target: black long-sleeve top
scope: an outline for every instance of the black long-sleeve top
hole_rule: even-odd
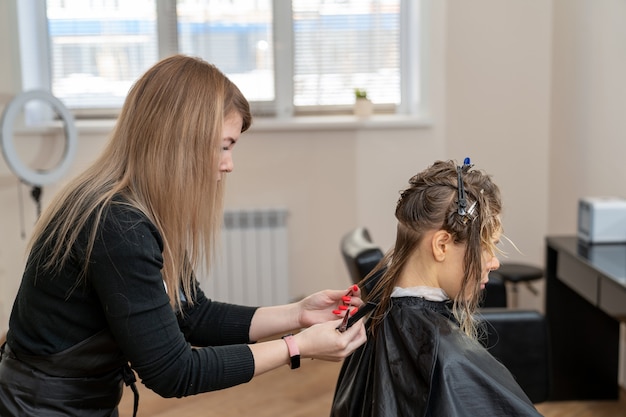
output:
[[[124,355],[145,385],[164,397],[180,397],[228,387],[250,381],[254,372],[254,360],[248,345],[250,324],[256,308],[216,302],[208,299],[197,285],[193,307],[186,306],[182,313],[177,313],[171,308],[161,272],[163,265],[163,243],[160,233],[145,215],[127,205],[113,203],[107,209],[97,235],[86,278],[76,285],[84,260],[84,251],[89,225],[82,232],[73,250],[71,258],[59,273],[44,272],[32,254],[29,258],[11,315],[7,341],[14,352],[42,356],[63,351],[99,332],[108,329]]]

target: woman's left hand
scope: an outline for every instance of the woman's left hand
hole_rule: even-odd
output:
[[[349,308],[352,315],[357,311],[354,309],[359,307],[364,304],[360,297],[361,292],[357,285],[353,285],[346,290],[324,290],[313,294],[305,298],[298,302],[299,310],[299,322],[301,327],[305,328],[320,323],[336,319],[345,315],[345,311]]]

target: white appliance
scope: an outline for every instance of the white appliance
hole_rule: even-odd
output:
[[[626,199],[617,197],[586,197],[579,200],[578,213],[578,237],[582,240],[589,243],[626,243]]]

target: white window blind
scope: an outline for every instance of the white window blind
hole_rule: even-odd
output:
[[[294,74],[294,104],[298,106],[352,104],[354,100],[354,89],[365,89],[373,102],[398,104],[400,100],[400,0],[356,0],[336,1],[314,0],[293,0],[294,54],[295,69]]]
[[[71,108],[116,108],[120,107],[132,83],[158,59],[158,50],[155,0],[116,1],[112,0],[47,0],[47,11],[51,64],[52,93]]]
[[[47,0],[46,12],[50,50],[50,76],[52,93],[72,109],[119,108],[133,82],[161,57],[177,52],[200,57],[217,66],[235,82],[256,109],[264,109],[262,113],[281,114],[315,110],[346,109],[355,102],[354,89],[364,89],[375,104],[389,108],[407,108],[407,91],[415,91],[414,86],[419,84],[418,69],[406,64],[415,60],[402,55],[419,53],[418,38],[409,34],[417,33],[410,25],[420,21],[416,18],[406,19],[402,15],[419,13],[416,0],[59,0]]]
[[[274,78],[272,0],[239,0],[219,1],[177,0],[178,37],[179,51],[188,55],[198,56],[214,64],[232,80],[242,91],[249,101],[273,101],[275,97]]]

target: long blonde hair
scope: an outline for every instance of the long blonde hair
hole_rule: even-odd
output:
[[[91,253],[105,206],[118,194],[132,206],[144,213],[158,229],[164,241],[162,276],[167,286],[171,305],[180,307],[180,290],[193,303],[192,271],[203,259],[209,264],[221,224],[223,211],[223,181],[218,181],[223,122],[226,117],[236,113],[243,118],[242,133],[250,127],[251,119],[249,105],[238,88],[214,66],[198,58],[176,55],[160,61],[147,71],[131,88],[109,142],[103,152],[90,167],[70,183],[55,197],[38,222],[30,242],[30,248],[45,258],[41,259],[44,268],[59,271],[67,261],[78,236],[93,215],[95,220],[90,231],[83,268],[79,281],[86,276]]]
[[[480,284],[482,269],[482,252],[484,248],[494,253],[498,251],[493,242],[493,236],[502,229],[499,216],[502,208],[499,188],[492,181],[490,176],[480,170],[471,170],[469,164],[459,168],[453,161],[438,161],[410,179],[408,188],[403,191],[397,205],[395,214],[398,221],[396,243],[377,266],[362,282],[385,267],[386,270],[366,299],[378,300],[378,306],[372,317],[374,329],[381,322],[390,304],[390,297],[399,275],[411,255],[415,251],[424,235],[429,230],[444,230],[451,234],[456,242],[467,244],[464,259],[465,272],[459,293],[453,303],[453,313],[463,331],[471,337],[477,338],[477,330],[472,316],[479,304],[481,295]],[[462,178],[468,206],[475,204],[466,215],[459,214],[459,177]]]

